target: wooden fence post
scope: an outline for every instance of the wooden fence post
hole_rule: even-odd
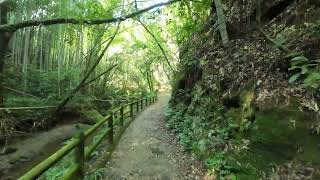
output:
[[[133,103],[131,103],[130,106],[130,116],[133,120],[134,115],[133,117]]]
[[[109,130],[108,137],[109,143],[112,144],[113,142],[113,125],[114,127],[113,122],[113,114],[112,114],[109,119],[108,122],[108,126]]]
[[[136,101],[136,104],[137,112],[139,112],[139,106],[140,108],[139,104],[139,101]]]
[[[142,102],[140,102],[141,104],[141,109],[143,109],[143,99],[139,100]]]
[[[76,174],[77,179],[82,179],[84,178],[84,174],[85,156],[85,150],[84,139],[85,141],[84,133],[80,130],[79,129],[75,137],[75,138],[79,140],[81,142],[76,147],[74,153],[75,151],[75,164],[77,164],[79,165],[79,169],[77,173]]]
[[[123,126],[124,122],[123,123],[124,119],[124,109],[123,104],[120,109],[120,126]]]

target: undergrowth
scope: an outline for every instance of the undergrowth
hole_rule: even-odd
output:
[[[236,169],[228,164],[226,157],[226,154],[234,150],[239,143],[235,140],[232,137],[237,127],[232,118],[224,116],[224,108],[213,99],[209,98],[196,98],[199,102],[194,102],[189,106],[182,104],[167,107],[166,111],[167,123],[167,128],[177,134],[179,140],[186,150],[193,153],[202,160],[203,160],[210,173],[218,176],[219,177],[227,177],[231,180],[234,176],[232,174]]]

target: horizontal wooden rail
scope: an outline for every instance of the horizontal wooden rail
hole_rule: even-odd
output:
[[[44,161],[43,161],[35,167],[28,172],[23,176],[18,179],[20,180],[32,180],[37,178],[51,167],[60,160],[77,146],[80,142],[80,140],[74,139],[73,141],[64,146]]]
[[[85,137],[87,137],[94,133],[97,129],[103,125],[111,116],[112,115],[106,115],[108,116],[104,117],[105,118],[101,120],[94,125],[84,133]]]
[[[69,171],[62,176],[61,179],[62,180],[69,180],[73,178],[78,172],[80,169],[81,168],[79,164],[73,164]]]
[[[83,179],[84,175],[84,164],[85,160],[89,160],[92,154],[107,136],[109,143],[113,143],[114,126],[124,127],[123,126],[124,117],[129,114],[129,117],[134,118],[134,108],[137,112],[147,106],[153,103],[157,100],[157,94],[148,98],[144,98],[125,104],[121,105],[110,112],[110,114],[105,117],[94,125],[89,129],[84,132],[80,131],[77,134],[69,143],[61,148],[56,152],[36,166],[30,170],[24,175],[17,180],[32,180],[38,178],[50,168],[54,166],[60,160],[74,150],[75,156],[74,161],[71,166],[64,174],[60,179],[64,180],[73,179]],[[87,139],[99,130],[102,127],[104,131],[97,140],[90,145],[89,144],[86,148],[84,143]],[[107,124],[107,127],[103,126]],[[126,111],[126,107],[128,110]]]

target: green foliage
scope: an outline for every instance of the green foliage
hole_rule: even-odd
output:
[[[64,160],[59,161],[59,163],[45,172],[40,178],[42,180],[56,180],[60,178],[65,174],[69,167],[71,167],[73,160],[71,159],[75,158],[73,156],[73,152],[70,153],[62,159]]]
[[[320,72],[311,72],[304,81],[304,85],[307,87],[311,87],[313,89],[319,90],[318,89],[320,86]]]
[[[214,170],[218,172],[220,177],[224,177],[228,176],[227,180],[228,179],[231,179],[229,178],[234,176],[231,176],[233,175],[229,176],[234,168],[228,165],[226,158],[227,154],[226,156],[225,152],[219,152],[214,154],[205,161],[205,163],[208,168],[209,169]]]
[[[298,79],[301,75],[301,73],[298,73],[294,74],[294,75],[290,77],[289,82],[290,83],[292,83]]]
[[[173,6],[169,8],[168,15],[169,13],[171,17],[175,17],[167,20],[168,29],[170,33],[174,37],[176,42],[178,45],[182,45],[184,43],[188,40],[189,40],[193,33],[195,33],[201,31],[203,27],[203,25],[211,9],[211,5],[212,1],[210,0],[204,0],[204,1],[193,3],[195,2],[183,2],[179,5],[173,5]]]
[[[279,35],[278,33],[275,39],[275,41],[279,46],[283,46],[287,41],[287,39],[283,34],[279,33]]]
[[[311,61],[307,58],[304,56],[298,56],[291,59],[291,68],[288,70],[296,72],[295,73],[295,74],[290,77],[289,82],[290,83],[292,83],[302,77],[304,78],[303,83],[304,86],[308,88],[310,88],[316,90],[320,87],[320,80],[319,61],[317,60]]]
[[[188,107],[183,104],[177,104],[174,108],[170,107],[166,108],[167,124],[168,129],[177,134],[180,142],[185,148],[195,154],[206,162],[206,166],[219,174],[219,176],[223,177],[230,174],[232,168],[228,165],[226,159],[225,161],[226,146],[229,142],[229,140],[235,130],[236,126],[234,126],[233,120],[225,116],[224,113],[223,107],[212,98],[203,98],[199,97],[201,89],[197,88],[193,92],[194,96],[193,101]]]
[[[85,176],[84,180],[100,180],[104,178],[106,173],[106,169],[105,168],[101,168],[99,169],[98,169],[94,171],[89,173]]]

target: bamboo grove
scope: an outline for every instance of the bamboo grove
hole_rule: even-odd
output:
[[[1,73],[4,80],[1,86],[2,107],[18,106],[17,102],[32,98],[31,106],[48,105],[59,106],[58,110],[66,105],[73,96],[82,97],[88,94],[92,98],[104,99],[116,94],[125,97],[134,96],[153,91],[160,87],[160,82],[167,82],[176,67],[174,67],[176,56],[176,48],[170,39],[169,35],[162,32],[157,21],[166,22],[156,17],[159,9],[155,10],[141,3],[133,1],[103,1],[92,0],[82,1],[78,0],[72,1],[67,0],[55,1],[18,0],[14,2],[5,0],[2,4],[2,17],[6,20],[1,22],[1,36],[9,35],[11,40],[8,45],[8,51],[2,53],[5,64]],[[3,27],[30,21],[44,21],[66,17],[83,21],[76,24],[70,24],[58,23],[50,26],[44,23],[34,26],[19,28],[12,31],[5,31]],[[97,25],[89,25],[85,23],[87,19],[117,19],[117,17],[127,17],[112,23],[101,23]],[[25,98],[19,100],[15,97],[17,93]],[[161,6],[167,4],[160,4],[153,7]],[[146,10],[152,10],[144,15]],[[147,19],[149,23],[142,23]],[[1,41],[2,46],[7,43]],[[173,49],[168,49],[168,45]]]

